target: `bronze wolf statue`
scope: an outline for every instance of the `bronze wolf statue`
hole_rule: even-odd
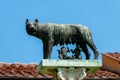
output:
[[[85,26],[78,24],[55,24],[51,23],[43,24],[39,24],[37,19],[33,22],[29,22],[28,18],[27,20],[26,18],[26,30],[29,35],[35,36],[40,39],[42,40],[43,44],[43,54],[44,52],[43,57],[45,59],[50,59],[53,46],[57,45],[58,44],[62,45],[67,44],[73,44],[80,45],[81,49],[82,49],[86,56],[86,59],[90,59],[90,54],[87,48],[87,45],[93,50],[94,54],[94,59],[97,59],[98,57],[98,51],[92,39],[92,36],[90,30]]]

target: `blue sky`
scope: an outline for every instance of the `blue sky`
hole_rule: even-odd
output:
[[[35,37],[31,36],[30,36],[26,33],[25,26],[25,21],[27,17],[30,21],[34,21],[35,18],[39,19],[39,23],[52,23],[73,24],[80,24],[88,26],[92,32],[92,34],[94,42],[98,49],[100,53],[112,52],[120,52],[120,43],[119,45],[120,39],[119,35],[120,33],[120,4],[120,0],[1,0],[0,3],[0,46],[0,62],[4,62],[13,63],[15,62],[30,63],[32,62],[39,63],[43,57],[42,42],[41,40]],[[58,46],[54,47],[52,53],[52,59],[58,59],[57,56],[57,52],[56,50],[60,48],[59,44]],[[93,59],[93,52],[89,49],[91,53],[92,54],[91,59]],[[69,44],[70,48],[74,48],[74,45],[70,45]],[[101,59],[101,54],[100,54],[99,59]],[[83,58],[84,57],[84,53],[82,53]]]

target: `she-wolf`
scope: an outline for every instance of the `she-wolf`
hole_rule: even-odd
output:
[[[80,45],[80,46],[82,50],[85,54],[86,55],[86,59],[90,59],[90,52],[88,50],[87,45],[93,50],[94,54],[94,59],[97,59],[98,57],[98,51],[93,41],[91,32],[88,28],[88,27],[85,26],[80,24],[57,24],[51,23],[39,24],[37,19],[33,22],[29,22],[28,18],[27,20],[26,18],[26,30],[28,34],[36,37],[42,40],[43,44],[43,58],[45,59],[49,59],[51,56],[51,54],[53,46],[54,46],[58,44],[62,45],[67,44],[73,44]]]

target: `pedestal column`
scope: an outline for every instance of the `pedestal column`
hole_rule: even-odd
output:
[[[98,60],[57,60],[45,59],[41,61],[37,69],[38,73],[43,74],[49,74],[53,75],[53,80],[81,80],[86,77],[88,71],[89,73],[91,72],[92,74],[94,70],[94,73],[97,69],[97,68],[101,67],[100,61]]]

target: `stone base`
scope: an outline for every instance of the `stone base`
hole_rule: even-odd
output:
[[[86,68],[78,68],[70,67],[68,68],[57,68],[57,76],[58,80],[82,80],[85,76],[86,78]]]
[[[100,66],[101,67],[100,61],[98,60],[76,60],[78,59],[70,60],[57,60],[49,59],[45,59],[41,61],[37,69],[38,73],[43,74],[49,74],[53,75],[53,79],[56,80],[74,80],[78,79],[76,80],[82,80],[85,76],[86,78],[86,73],[89,72],[87,73],[92,73],[96,71],[96,68],[97,70]]]

